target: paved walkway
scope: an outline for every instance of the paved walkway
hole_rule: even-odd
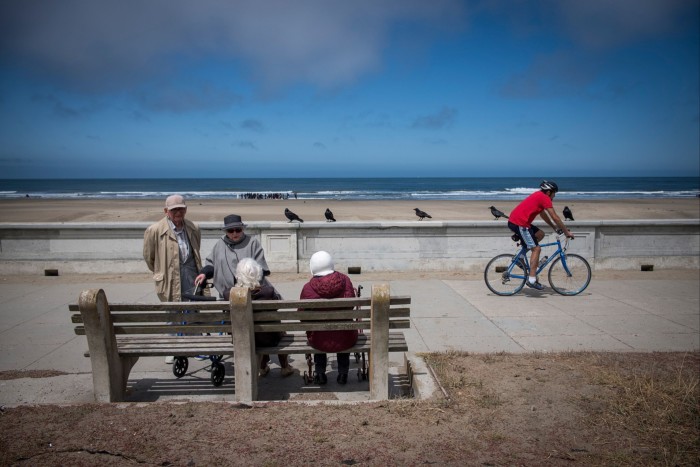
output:
[[[481,280],[417,279],[405,278],[390,281],[392,295],[411,295],[411,329],[405,331],[411,353],[453,350],[473,352],[515,352],[585,350],[608,351],[700,351],[700,288],[698,271],[689,271],[687,275],[675,274],[673,278],[659,278],[599,279],[595,276],[585,293],[575,297],[560,296],[548,289],[542,292],[526,289],[515,297],[494,297]],[[70,277],[42,278],[27,283],[0,278],[0,370],[56,370],[67,374],[46,378],[0,379],[0,405],[89,402],[93,399],[89,359],[82,356],[87,347],[85,337],[74,334],[67,309],[67,304],[76,302],[80,291],[89,288],[104,288],[110,302],[131,301],[151,302],[156,300],[152,284],[139,278],[138,282],[121,279],[117,282]],[[177,381],[160,358],[142,358],[132,370],[134,400],[232,400],[231,362],[226,362],[227,378],[221,389],[210,385],[205,362],[191,361],[189,374]],[[303,387],[302,378],[295,376],[282,379],[274,366],[273,372],[259,384],[261,398],[271,400],[296,399],[363,400],[368,383],[354,380],[344,387],[336,385],[332,374],[328,386],[323,388]],[[274,282],[284,297],[296,297],[304,281]],[[355,284],[362,284],[368,295],[373,281],[360,275],[351,276]],[[294,366],[302,371],[306,368],[302,356],[292,356]],[[392,355],[394,368],[402,365],[402,355]],[[398,382],[402,376],[397,374],[392,377]]]

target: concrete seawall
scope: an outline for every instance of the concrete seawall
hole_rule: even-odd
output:
[[[344,271],[349,267],[359,267],[363,271],[444,271],[481,272],[490,258],[500,253],[517,251],[506,226],[502,221],[477,222],[459,221],[414,221],[410,222],[307,222],[303,224],[276,222],[249,222],[247,233],[260,237],[270,268],[278,272],[302,272],[307,270],[308,260],[315,251],[326,250],[333,253],[338,270]],[[143,233],[149,222],[127,223],[0,223],[0,275],[17,274],[43,274],[46,269],[55,269],[62,273],[80,274],[101,273],[147,273],[142,256]],[[700,268],[700,219],[680,220],[617,220],[572,222],[568,224],[576,237],[568,249],[587,258],[594,269],[639,270],[642,266],[651,265],[658,269],[675,268]],[[199,224],[203,233],[202,256],[207,255],[221,234],[220,223],[204,222]],[[554,238],[548,235],[545,241]]]

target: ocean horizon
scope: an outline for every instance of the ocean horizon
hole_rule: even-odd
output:
[[[397,178],[161,178],[125,179],[121,178],[103,179],[0,179],[0,199],[30,198],[51,199],[161,199],[175,192],[192,199],[237,199],[255,197],[266,198],[275,197],[306,199],[353,200],[505,200],[520,199],[537,189],[541,179],[529,177],[419,178]],[[700,196],[700,177],[554,177],[560,188],[558,199],[582,200],[587,199],[663,198],[690,198]]]

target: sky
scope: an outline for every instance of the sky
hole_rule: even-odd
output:
[[[700,2],[696,0],[373,0],[369,1],[79,0],[5,0],[0,3],[0,178],[361,177],[615,176],[700,176]]]

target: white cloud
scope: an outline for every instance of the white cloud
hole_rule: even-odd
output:
[[[45,1],[0,2],[0,55],[51,76],[77,89],[98,91],[127,89],[153,76],[167,76],[180,66],[210,57],[226,63],[244,64],[258,83],[267,88],[274,89],[298,83],[306,83],[323,88],[332,88],[349,84],[380,67],[389,32],[395,24],[406,22],[438,33],[460,16],[461,4],[458,0],[394,0],[339,2],[316,0],[290,2],[285,0],[260,1],[188,0],[123,0],[117,1],[79,0]]]

